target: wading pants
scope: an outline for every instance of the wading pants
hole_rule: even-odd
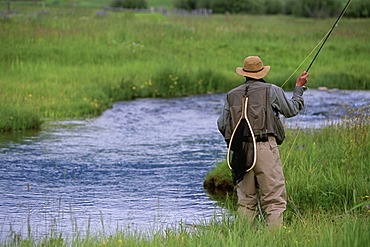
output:
[[[269,136],[267,142],[257,142],[257,154],[256,165],[252,170],[245,174],[243,180],[237,184],[238,206],[238,213],[247,218],[252,225],[254,218],[258,213],[257,205],[258,203],[259,189],[260,189],[262,193],[260,197],[262,209],[266,212],[266,222],[269,227],[273,228],[283,226],[283,213],[286,208],[286,194],[285,183],[279,151],[274,136]]]

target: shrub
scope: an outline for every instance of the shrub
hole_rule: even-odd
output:
[[[358,18],[358,17],[367,18],[365,17],[370,17],[370,1],[366,0],[353,0],[348,8],[346,12],[346,16]]]
[[[314,17],[319,18],[336,16],[341,9],[342,4],[340,0],[286,0],[286,14],[292,14],[296,16],[309,17]]]
[[[197,8],[197,1],[195,0],[175,0],[175,3],[174,4],[175,8],[190,10],[198,9]]]
[[[337,16],[343,6],[343,0],[247,0],[243,1],[231,0],[201,0],[197,1],[193,0],[175,0],[175,7],[189,10],[203,8],[209,8],[213,10],[213,13],[223,13],[227,12],[234,13],[259,14],[292,14],[296,16],[305,17],[321,18]],[[349,7],[347,14],[347,16],[356,17],[368,17],[370,14],[370,2],[367,0],[354,0]]]
[[[266,14],[278,14],[283,13],[284,9],[284,4],[283,0],[265,0],[265,4],[264,4],[266,7]]]
[[[146,0],[115,0],[111,3],[111,7],[116,7],[129,8],[133,9],[138,8],[144,9],[147,8],[147,4]]]

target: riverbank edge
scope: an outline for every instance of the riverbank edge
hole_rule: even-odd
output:
[[[287,131],[287,137],[285,141],[279,148],[284,171],[286,175],[288,195],[295,194],[292,200],[298,202],[302,202],[301,208],[321,208],[328,211],[333,210],[332,202],[327,201],[327,209],[320,205],[321,201],[307,200],[300,188],[305,184],[309,185],[310,183],[304,175],[316,170],[317,174],[308,174],[317,185],[313,188],[317,191],[309,191],[310,194],[334,193],[341,196],[346,193],[340,189],[336,191],[330,187],[333,186],[342,187],[349,191],[355,191],[364,190],[359,194],[364,193],[363,197],[368,199],[369,195],[365,195],[368,191],[363,187],[369,177],[370,169],[365,167],[370,161],[370,157],[367,153],[369,146],[369,140],[370,120],[369,109],[364,108],[359,111],[361,115],[348,117],[340,124],[328,126],[320,130],[312,131],[304,131],[289,129]],[[218,198],[222,198],[226,195],[231,193],[235,197],[235,188],[232,178],[232,174],[225,160],[216,164],[214,168],[207,174],[203,182],[203,187],[211,197]],[[343,176],[348,176],[363,182],[351,187],[343,181]],[[357,200],[349,200],[346,202],[338,202],[338,204],[349,203],[341,206],[345,207],[356,207]],[[326,176],[332,176],[334,171],[339,172],[333,177],[329,178]],[[328,183],[332,185],[327,187]],[[294,193],[290,192],[293,189]]]

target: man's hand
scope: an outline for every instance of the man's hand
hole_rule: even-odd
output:
[[[298,86],[302,87],[308,82],[308,78],[309,74],[308,72],[304,71],[298,78],[296,81],[296,86]]]

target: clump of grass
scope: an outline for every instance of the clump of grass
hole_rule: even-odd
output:
[[[0,119],[0,130],[6,131],[23,130],[33,129],[37,130],[41,128],[42,121],[39,116],[37,112],[35,112],[32,108],[25,106],[9,105],[6,107],[0,107],[0,116],[2,116]]]
[[[217,163],[216,167],[207,174],[204,181],[204,185],[205,189],[212,191],[213,190],[232,190],[233,186],[233,181],[231,176],[231,172],[226,162],[222,162],[218,164]]]
[[[175,71],[171,68],[165,68],[158,72],[158,74],[150,81],[145,83],[145,85],[148,90],[148,96],[159,97],[176,97],[195,94],[200,94],[210,92],[217,92],[225,90],[224,82],[228,78],[221,74],[208,69],[198,69],[194,71]]]

